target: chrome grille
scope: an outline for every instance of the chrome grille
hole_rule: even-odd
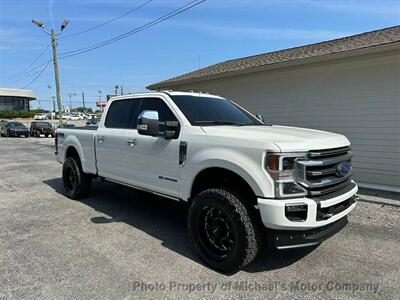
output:
[[[347,174],[342,174],[338,171],[342,163],[347,163],[351,164],[352,153],[350,147],[343,147],[339,148],[315,151],[310,151],[305,159],[300,159],[295,162],[295,178],[296,182],[305,188],[308,192],[309,196],[317,196],[333,192],[345,187],[350,182],[353,171],[351,167],[350,170]]]

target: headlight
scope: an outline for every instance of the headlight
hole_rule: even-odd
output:
[[[307,191],[295,182],[294,173],[295,161],[306,157],[306,153],[268,153],[265,160],[265,167],[266,169],[273,179],[275,183],[275,193],[276,197],[281,198],[285,198],[303,196],[307,194]]]

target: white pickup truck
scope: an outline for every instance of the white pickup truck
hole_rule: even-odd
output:
[[[58,161],[63,164],[63,181],[67,196],[74,199],[86,196],[90,190],[92,179],[96,177],[177,200],[189,202],[188,229],[196,251],[207,264],[216,269],[227,272],[235,271],[253,260],[264,243],[276,249],[287,249],[314,246],[336,233],[346,225],[349,212],[355,207],[357,186],[351,178],[352,172],[350,143],[346,137],[338,134],[308,129],[264,124],[260,115],[255,116],[230,100],[208,94],[164,91],[114,97],[108,102],[98,127],[58,129],[56,137],[56,151]]]

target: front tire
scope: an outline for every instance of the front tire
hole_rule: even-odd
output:
[[[235,272],[255,259],[261,247],[260,233],[254,210],[244,201],[244,197],[236,193],[223,188],[212,188],[199,193],[193,200],[190,206],[188,216],[188,229],[196,250],[199,255],[209,266],[220,271],[227,272]]]
[[[92,180],[92,176],[87,174],[83,172],[79,158],[75,157],[70,157],[66,159],[63,165],[63,169],[62,173],[64,186],[67,196],[72,199],[78,199],[87,196],[90,192]]]

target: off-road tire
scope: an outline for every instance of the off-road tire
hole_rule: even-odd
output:
[[[202,260],[208,265],[217,270],[228,273],[234,272],[253,261],[261,249],[261,230],[260,225],[256,217],[256,210],[248,204],[243,196],[236,192],[225,188],[211,188],[201,192],[195,197],[191,203],[188,214],[188,230],[196,251]],[[233,248],[224,258],[216,258],[209,250],[210,247],[205,246],[204,235],[200,232],[205,231],[206,226],[203,221],[202,215],[204,210],[216,206],[228,218],[232,228],[231,229],[235,238]]]
[[[87,196],[90,192],[92,180],[92,176],[87,174],[82,171],[82,168],[79,157],[70,157],[66,159],[63,165],[63,169],[62,174],[65,191],[67,196],[72,199],[78,199]]]

